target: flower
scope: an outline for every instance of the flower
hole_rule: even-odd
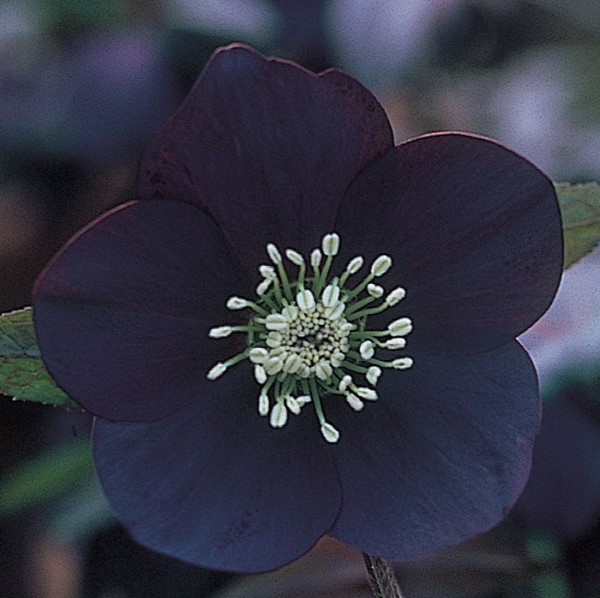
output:
[[[531,362],[515,338],[546,310],[557,288],[563,259],[560,218],[552,183],[530,163],[489,139],[456,133],[426,135],[394,147],[388,120],[374,97],[357,82],[334,69],[315,75],[287,61],[267,59],[246,46],[233,45],[215,52],[186,101],[147,150],[140,167],[139,199],[108,212],[75,236],[50,263],[35,285],[35,325],[45,364],[62,388],[95,416],[94,451],[98,477],[115,512],[137,540],[154,549],[202,566],[240,571],[263,571],[278,568],[307,551],[325,534],[380,556],[412,557],[455,543],[493,526],[515,501],[525,483],[539,418],[538,384]]]

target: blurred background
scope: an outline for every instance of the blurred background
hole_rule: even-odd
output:
[[[425,132],[453,129],[493,136],[529,158],[557,181],[600,181],[600,4],[595,0],[311,0],[0,0],[0,310],[4,312],[30,304],[33,281],[52,255],[76,230],[106,209],[133,198],[137,164],[146,143],[183,98],[214,48],[232,41],[244,41],[266,53],[290,58],[317,72],[333,65],[349,72],[375,93],[391,118],[397,142]],[[0,404],[0,595],[14,598],[261,597],[370,597],[360,553],[325,539],[307,557],[272,575],[245,577],[200,570],[150,552],[132,543],[110,515],[93,479],[87,439],[90,423],[87,415],[4,399]],[[507,521],[492,532],[453,549],[415,562],[395,564],[407,598],[466,597],[600,597],[600,256],[596,252],[566,272],[555,307],[523,339],[539,368],[547,408],[528,487]]]

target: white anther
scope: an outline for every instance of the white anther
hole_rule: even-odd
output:
[[[316,364],[315,369],[315,373],[318,378],[324,381],[328,379],[332,375],[333,371],[331,365],[325,361],[321,361]]]
[[[296,297],[296,301],[301,310],[305,312],[312,312],[315,308],[315,300],[313,295],[311,291],[305,289],[297,293]]]
[[[271,243],[270,243],[266,245],[267,252],[268,254],[273,263],[277,265],[281,263],[282,261],[282,257],[279,251],[275,245]]]
[[[386,273],[392,265],[392,260],[390,256],[385,255],[381,255],[376,258],[371,267],[371,273],[375,276],[379,277]]]
[[[346,400],[350,407],[357,412],[362,410],[364,407],[364,403],[355,395],[351,393],[350,393],[346,395]]]
[[[364,264],[364,258],[361,256],[357,256],[351,260],[346,267],[346,271],[351,275],[357,273]]]
[[[339,234],[334,233],[324,235],[322,242],[322,247],[323,253],[327,256],[336,256],[339,250],[340,240]]]
[[[339,330],[343,335],[347,336],[350,332],[356,328],[356,325],[346,321],[339,326]]]
[[[321,263],[322,258],[322,254],[320,250],[321,249],[315,248],[311,253],[310,258],[311,262],[311,266],[315,269],[319,267]]]
[[[259,347],[254,347],[249,350],[249,358],[252,363],[259,364],[263,364],[267,360],[269,356],[269,352],[265,348]]]
[[[301,406],[295,398],[291,396],[287,396],[285,400],[287,407],[293,414],[298,415],[300,414],[301,410]]]
[[[223,338],[229,336],[233,331],[232,326],[221,326],[219,327],[214,327],[209,330],[209,336],[212,338]]]
[[[269,288],[272,283],[272,279],[265,279],[259,283],[256,288],[256,293],[259,297],[265,294]]]
[[[338,442],[340,435],[339,431],[335,427],[330,424],[326,422],[322,425],[320,429],[322,434],[326,441],[330,443],[334,443]]]
[[[383,344],[386,349],[395,350],[404,348],[406,345],[406,340],[402,337],[395,337],[388,340]]]
[[[404,358],[399,358],[392,361],[392,365],[394,369],[403,370],[407,369],[413,366],[413,359],[409,357],[402,357]]]
[[[261,416],[265,416],[268,414],[269,410],[269,400],[268,395],[262,393],[259,395],[258,410],[258,411]]]
[[[264,384],[267,380],[267,375],[265,369],[262,365],[256,364],[254,368],[254,375],[256,380],[258,384]]]
[[[287,258],[294,264],[298,266],[302,266],[304,263],[304,259],[302,255],[298,252],[292,249],[286,249],[285,252]]]
[[[309,366],[305,364],[303,364],[303,365],[299,372],[297,373],[303,378],[309,378],[311,375],[311,370]]]
[[[338,349],[336,349],[330,359],[331,364],[335,367],[340,367],[343,362],[345,358],[345,354]]]
[[[271,356],[263,365],[265,370],[268,375],[274,375],[278,373],[282,370],[284,361],[280,357],[276,356]]]
[[[277,277],[275,269],[272,266],[268,265],[260,265],[258,269],[259,269],[259,272],[263,278],[267,279],[272,281],[276,279]]]
[[[406,296],[406,292],[404,288],[400,287],[397,287],[388,294],[385,301],[389,307],[394,306]]]
[[[344,302],[339,302],[332,307],[327,308],[324,313],[325,317],[331,320],[336,320],[341,317],[345,310],[346,306]]]
[[[361,357],[366,360],[371,359],[374,355],[375,351],[373,342],[370,340],[365,340],[360,344],[359,350]]]
[[[287,421],[288,415],[287,409],[285,405],[282,401],[278,401],[273,407],[270,418],[270,425],[275,428],[281,428],[285,425]]]
[[[302,366],[303,363],[300,357],[295,353],[290,353],[286,359],[283,366],[283,371],[288,373],[293,374],[297,373]]]
[[[383,288],[379,285],[374,284],[370,282],[367,286],[367,291],[370,296],[376,298],[380,298],[384,293],[385,292]]]
[[[265,319],[265,327],[269,330],[277,331],[278,330],[284,330],[288,328],[288,320],[283,314],[277,313],[267,315]]]
[[[393,336],[404,336],[410,333],[413,329],[412,322],[410,318],[404,317],[396,320],[390,323],[387,328],[388,332]]]
[[[378,380],[382,373],[382,369],[377,366],[372,366],[368,368],[366,374],[366,378],[369,383],[374,386],[377,384]]]
[[[296,401],[301,407],[311,402],[312,400],[310,396],[308,395],[301,395],[297,397],[296,396]]]
[[[339,286],[335,285],[327,285],[324,289],[321,296],[321,300],[322,304],[326,307],[332,307],[338,303],[340,292]]]
[[[342,379],[340,381],[338,385],[338,390],[341,392],[345,392],[346,390],[352,382],[352,377],[349,375],[344,375]]]
[[[357,395],[363,399],[371,401],[374,401],[378,399],[377,392],[372,389],[364,387],[358,387],[354,389]]]
[[[247,300],[236,296],[232,296],[227,300],[226,307],[231,310],[239,310],[248,307],[249,303]]]
[[[294,321],[298,316],[299,311],[297,306],[295,305],[289,305],[282,309],[282,314],[286,319],[290,323]]]
[[[223,374],[227,370],[227,366],[223,363],[219,362],[212,367],[207,374],[207,378],[210,380],[214,380]]]
[[[275,349],[281,346],[283,340],[283,336],[279,332],[271,331],[268,335],[266,340],[266,344],[271,348]]]

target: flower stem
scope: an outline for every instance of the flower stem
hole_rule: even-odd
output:
[[[374,598],[403,598],[395,576],[391,567],[383,558],[371,555],[367,553],[363,553],[363,555],[369,576]]]

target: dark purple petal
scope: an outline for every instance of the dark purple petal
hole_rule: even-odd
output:
[[[348,425],[347,416],[341,423],[343,436],[337,449],[336,460],[343,489],[343,510],[330,535],[370,553],[399,558],[414,557],[456,543],[488,529],[502,519],[523,488],[529,470],[533,439],[538,428],[540,413],[535,371],[527,355],[517,341],[488,352],[469,357],[417,356],[413,368],[404,372],[384,373],[378,386],[379,402],[366,407],[355,419],[355,425]]]
[[[168,123],[146,153],[140,170],[139,193],[142,198],[164,198],[193,203],[206,209],[223,228],[225,235],[247,269],[253,271],[265,258],[264,247],[268,241],[304,252],[318,245],[323,234],[331,230],[339,204],[349,184],[365,166],[392,146],[391,130],[385,113],[374,97],[356,81],[337,71],[315,75],[289,62],[266,58],[250,48],[236,45],[215,52],[184,104]]]
[[[156,423],[109,423],[97,419],[94,433],[95,461],[101,484],[112,508],[137,541],[153,549],[198,565],[211,568],[253,572],[275,569],[304,554],[331,526],[340,508],[341,491],[330,453],[319,432],[316,419],[307,413],[291,419],[284,429],[271,429],[267,418],[258,416],[256,394],[248,388],[251,377],[249,368],[233,369],[214,383],[213,396],[209,404],[202,400]]]
[[[397,147],[378,160],[356,180],[341,207],[336,227],[346,242],[345,252],[362,253],[368,258],[385,252],[394,258],[396,264],[386,279],[406,287],[407,295],[402,310],[414,320],[415,331],[410,338],[411,347],[426,352],[472,353],[504,344],[526,329],[547,309],[557,289],[562,267],[562,241],[559,209],[551,182],[529,162],[491,140],[460,134],[437,134],[418,138]]]
[[[38,280],[35,291],[34,308],[35,325],[42,356],[51,374],[66,392],[92,413],[113,420],[152,421],[202,396],[208,383],[205,373],[216,363],[244,349],[235,345],[236,339],[209,339],[207,330],[216,325],[234,323],[241,314],[227,311],[224,304],[229,295],[247,292],[247,281],[240,273],[239,264],[226,245],[218,227],[196,207],[175,202],[132,202],[113,210],[84,229],[57,255]]]
[[[600,426],[565,397],[552,402],[545,408],[541,431],[534,448],[531,476],[523,493],[515,507],[514,513],[520,521],[529,527],[539,527],[551,532],[566,540],[573,540],[593,524],[600,515]]]

